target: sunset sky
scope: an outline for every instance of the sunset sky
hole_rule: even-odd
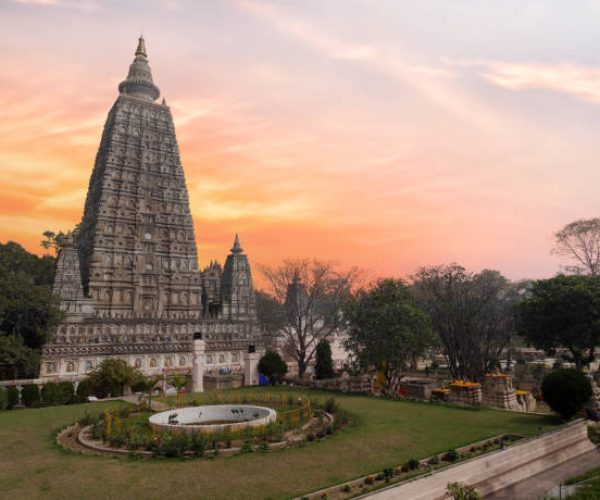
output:
[[[0,241],[15,240],[38,254],[42,230],[67,230],[81,219],[86,191],[104,121],[130,65],[139,33],[143,29],[154,79],[172,109],[194,217],[201,266],[216,257],[223,262],[237,231],[253,263],[275,263],[286,257],[318,257],[364,268],[372,275],[408,276],[422,265],[457,262],[475,271],[493,267],[513,279],[548,277],[559,271],[559,260],[550,254],[553,232],[577,218],[600,217],[600,2],[395,0],[199,1],[134,1],[0,0]]]

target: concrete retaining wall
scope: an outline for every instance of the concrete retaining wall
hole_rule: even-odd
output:
[[[530,439],[520,444],[444,469],[432,474],[373,494],[368,498],[385,499],[409,498],[413,500],[434,500],[446,498],[446,488],[448,483],[457,481],[476,487],[484,497],[492,493],[503,489],[589,451],[594,449],[595,445],[588,439],[586,421],[577,421],[571,424],[537,438]]]

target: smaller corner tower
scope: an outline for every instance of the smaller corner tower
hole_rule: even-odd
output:
[[[240,242],[239,235],[236,234],[233,246],[227,258],[224,266],[222,282],[223,312],[225,317],[240,319],[256,319],[256,302],[251,273],[250,266],[247,256],[243,252]]]

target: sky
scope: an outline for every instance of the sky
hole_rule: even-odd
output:
[[[80,221],[89,178],[106,116],[132,61],[139,33],[143,31],[154,79],[173,114],[194,219],[201,267],[214,258],[223,262],[237,232],[253,264],[275,264],[286,258],[314,257],[363,268],[371,276],[407,277],[421,266],[457,262],[470,270],[497,269],[511,279],[550,277],[560,269],[561,261],[551,253],[554,232],[573,220],[600,216],[600,139],[600,1],[310,0],[134,1],[0,0],[0,241],[15,240],[37,254],[43,230],[67,230]]]

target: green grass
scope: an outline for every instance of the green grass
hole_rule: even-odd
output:
[[[547,416],[529,415],[484,409],[476,411],[425,404],[385,400],[367,397],[335,395],[337,402],[354,417],[351,426],[324,440],[304,447],[266,453],[253,453],[227,458],[176,461],[164,460],[133,460],[125,458],[108,458],[64,452],[54,444],[55,432],[60,428],[79,419],[87,409],[97,411],[111,404],[102,403],[0,412],[0,493],[5,498],[283,498],[291,497],[404,463],[411,457],[421,458],[502,433],[533,435],[555,426],[559,421]],[[285,394],[290,391],[316,397],[319,393],[280,388],[276,389],[259,389],[262,393],[269,391]],[[258,389],[243,389],[236,392],[252,394]],[[323,399],[330,394],[320,393]]]

